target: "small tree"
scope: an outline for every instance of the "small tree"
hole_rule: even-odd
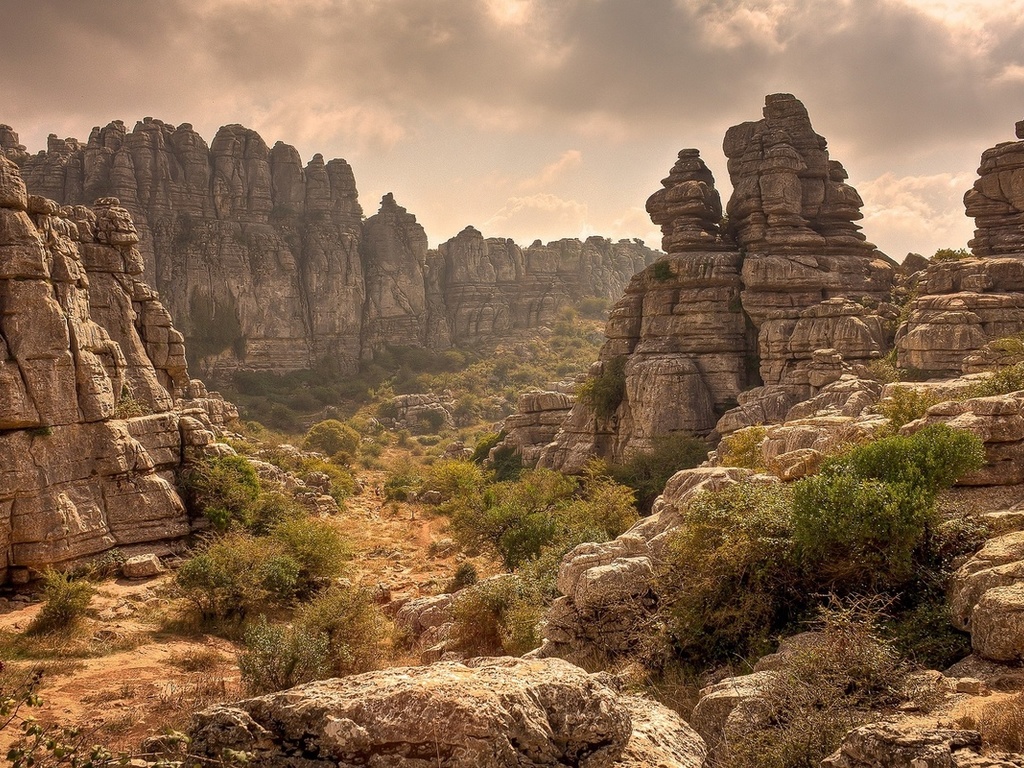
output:
[[[355,429],[335,419],[327,419],[313,425],[306,434],[304,440],[304,445],[307,449],[320,452],[329,457],[339,454],[353,455],[359,447],[360,435]]]

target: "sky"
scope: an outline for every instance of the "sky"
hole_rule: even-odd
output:
[[[145,116],[193,125],[209,142],[222,124],[239,123],[257,130],[271,147],[278,139],[296,146],[305,162],[316,152],[352,163],[364,211],[371,216],[387,191],[418,218],[434,247],[470,224],[489,236],[514,238],[519,243],[591,235],[640,239],[660,248],[660,234],[644,212],[645,199],[659,187],[681,147],[699,148],[725,200],[730,191],[721,141],[728,126],[760,118],[766,93],[792,92],[806,104],[816,131],[828,139],[832,158],[842,162],[865,202],[863,228],[869,240],[898,260],[909,251],[930,255],[937,247],[965,247],[974,225],[963,213],[962,195],[973,183],[982,150],[1014,137],[1014,123],[1024,118],[1024,0],[31,0],[0,0],[0,122],[12,125],[30,151],[44,149],[47,133],[86,139],[92,127],[120,118],[130,126]]]

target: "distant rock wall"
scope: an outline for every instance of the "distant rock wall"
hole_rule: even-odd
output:
[[[895,264],[866,241],[856,224],[862,203],[840,163],[830,159],[825,139],[813,132],[805,107],[790,94],[768,95],[762,120],[730,128],[724,142],[733,190],[726,221],[712,175],[695,149],[682,149],[674,168],[646,205],[653,222],[661,227],[667,257],[635,276],[612,311],[606,329],[607,340],[590,376],[605,377],[613,359],[625,359],[621,399],[613,414],[600,415],[585,395],[578,400],[552,443],[540,451],[539,465],[577,472],[591,455],[620,462],[630,451],[648,449],[656,436],[677,432],[701,434],[728,431],[778,415],[853,369],[883,356],[891,348],[897,310],[889,304]]]
[[[30,156],[9,127],[0,125],[0,151],[20,166],[29,190],[64,204],[90,204],[98,198],[116,197],[135,219],[146,280],[157,288],[205,376],[243,368],[288,372],[325,363],[347,371],[385,345],[420,345],[444,349],[453,344],[470,344],[512,328],[527,328],[551,322],[564,302],[590,295],[616,300],[632,275],[659,255],[635,242],[591,238],[520,247],[510,241],[484,238],[471,228],[431,252],[421,225],[388,194],[378,213],[364,222],[352,170],[344,160],[325,161],[317,154],[304,167],[295,148],[279,142],[270,149],[256,132],[238,125],[222,126],[209,146],[189,124],[175,126],[147,117],[129,132],[120,120],[93,130],[87,142],[50,136],[46,151]]]
[[[964,197],[966,213],[976,220],[975,238],[970,242],[972,257],[931,263],[917,281],[917,297],[911,302],[908,320],[899,331],[897,342],[900,365],[932,375],[951,376],[970,370],[974,356],[990,341],[1024,332],[1024,120],[1016,125],[1017,141],[1000,143],[982,154],[978,179]]]
[[[7,576],[100,553],[115,546],[129,547],[172,541],[190,532],[190,523],[173,485],[174,472],[192,451],[213,441],[210,417],[222,422],[232,411],[223,401],[208,399],[201,383],[189,380],[182,337],[151,289],[136,277],[143,271],[138,234],[129,213],[110,198],[101,198],[95,208],[59,206],[51,200],[28,194],[16,165],[0,155],[0,582]]]

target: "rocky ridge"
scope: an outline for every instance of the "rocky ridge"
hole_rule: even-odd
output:
[[[173,484],[175,470],[213,444],[215,427],[235,415],[231,406],[207,394],[201,382],[189,379],[182,337],[152,290],[137,277],[143,272],[138,233],[128,212],[113,198],[101,198],[95,207],[65,206],[27,192],[16,164],[0,156],[0,457],[0,578],[27,579],[28,568],[39,569],[100,553],[113,547],[159,549],[191,532],[190,522]]]
[[[1024,125],[1024,120],[1016,125],[1017,141],[999,143],[982,154],[978,179],[964,197],[966,213],[976,221],[975,237],[970,242],[971,255],[930,265],[917,282],[917,294],[910,304],[908,321],[898,330],[897,345],[900,366],[935,376],[948,376],[984,367],[984,359],[977,359],[989,341],[1024,332],[1024,237],[1021,233],[1024,222]]]
[[[378,213],[364,221],[351,167],[342,159],[325,160],[318,153],[304,166],[295,148],[280,142],[270,148],[256,132],[239,125],[222,126],[209,146],[190,124],[172,125],[147,117],[129,131],[120,120],[93,130],[87,142],[50,136],[46,150],[30,156],[10,127],[0,125],[0,152],[19,165],[29,190],[64,204],[90,204],[99,197],[117,197],[139,229],[144,278],[157,289],[206,376],[243,368],[280,372],[326,365],[348,372],[384,345],[417,345],[438,348],[469,344],[508,330],[549,324],[563,304],[589,295],[615,300],[631,276],[658,256],[638,242],[613,242],[597,237],[520,247],[508,239],[486,238],[470,227],[435,250],[429,250],[426,235],[414,217],[387,194]]]
[[[695,149],[682,149],[675,165],[646,205],[653,222],[661,226],[667,257],[634,277],[609,317],[606,343],[590,377],[608,376],[614,360],[624,361],[620,401],[603,413],[586,401],[577,402],[554,441],[540,452],[540,466],[575,471],[593,454],[618,462],[631,451],[649,448],[654,437],[671,432],[722,433],[765,416],[781,417],[788,409],[844,374],[883,356],[890,349],[897,310],[890,304],[895,264],[869,244],[856,226],[862,202],[841,164],[829,157],[825,139],[814,132],[804,105],[787,93],[767,96],[763,119],[730,128],[724,142],[733,189],[725,220],[712,175]]]

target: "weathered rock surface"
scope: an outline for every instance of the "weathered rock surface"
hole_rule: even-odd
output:
[[[12,568],[41,568],[97,554],[115,546],[130,547],[175,541],[190,532],[190,523],[172,483],[174,472],[191,451],[200,452],[214,440],[212,417],[222,423],[234,414],[230,406],[209,397],[200,383],[189,381],[181,338],[154,292],[138,279],[143,264],[137,248],[139,237],[128,212],[113,198],[102,198],[94,210],[79,206],[61,208],[51,200],[26,194],[17,166],[0,155],[0,579]]]
[[[526,660],[506,658],[437,663],[426,667],[393,669],[308,684],[286,691],[206,710],[198,715],[191,746],[199,753],[218,758],[224,748],[251,751],[255,766],[292,766],[297,752],[306,766],[393,766],[397,768],[464,768],[577,765],[590,768],[651,765],[696,768],[704,761],[704,747],[699,737],[671,712],[657,705],[618,694],[595,677],[561,660]]]
[[[621,462],[632,451],[648,449],[654,437],[675,432],[723,434],[751,424],[780,419],[791,407],[888,352],[898,311],[889,303],[893,287],[894,264],[863,238],[856,224],[862,203],[840,164],[829,158],[825,140],[814,132],[802,103],[786,93],[767,96],[763,120],[730,128],[724,146],[734,191],[728,205],[729,223],[723,228],[721,203],[711,174],[695,150],[683,150],[662,188],[647,201],[652,220],[661,226],[668,257],[635,276],[612,312],[606,330],[607,341],[590,376],[604,377],[618,358],[624,359],[625,375],[618,404],[610,416],[585,399],[578,400],[551,445],[524,448],[527,454],[539,454],[539,465],[576,473],[591,455]]]
[[[885,722],[870,724],[850,731],[839,750],[822,762],[823,768],[968,768],[1014,768],[1024,764],[1019,755],[981,754],[981,735],[975,731],[936,728],[932,729],[905,726]]]
[[[222,126],[209,146],[189,124],[175,126],[147,117],[130,131],[119,121],[94,129],[87,142],[49,137],[47,150],[30,156],[9,127],[0,126],[0,151],[20,166],[29,190],[65,204],[90,204],[97,198],[117,195],[138,226],[145,279],[157,288],[205,374],[222,374],[238,368],[284,371],[327,365],[346,372],[385,345],[416,345],[440,348],[475,342],[511,329],[535,327],[550,322],[565,302],[587,296],[616,299],[631,276],[658,255],[635,241],[612,242],[596,237],[520,247],[508,240],[486,239],[471,227],[433,252],[416,218],[386,194],[378,213],[363,222],[352,168],[342,159],[326,161],[318,153],[304,166],[295,148],[279,142],[270,149],[257,133],[240,125]]]
[[[972,257],[931,263],[918,283],[918,297],[911,303],[909,319],[900,330],[897,340],[900,365],[939,375],[954,376],[971,369],[971,360],[989,341],[1024,332],[1024,140],[1000,143],[982,154],[978,180],[964,198],[967,215],[975,218],[975,237],[970,242]]]
[[[651,630],[649,625],[657,599],[654,580],[656,563],[664,556],[667,533],[675,528],[688,501],[701,492],[719,489],[754,475],[750,470],[718,467],[704,467],[675,473],[663,493],[655,502],[652,513],[611,542],[581,544],[568,553],[561,562],[556,582],[560,595],[545,615],[543,655],[567,658],[617,657],[635,650],[639,641]],[[762,477],[768,483],[774,479]]]

